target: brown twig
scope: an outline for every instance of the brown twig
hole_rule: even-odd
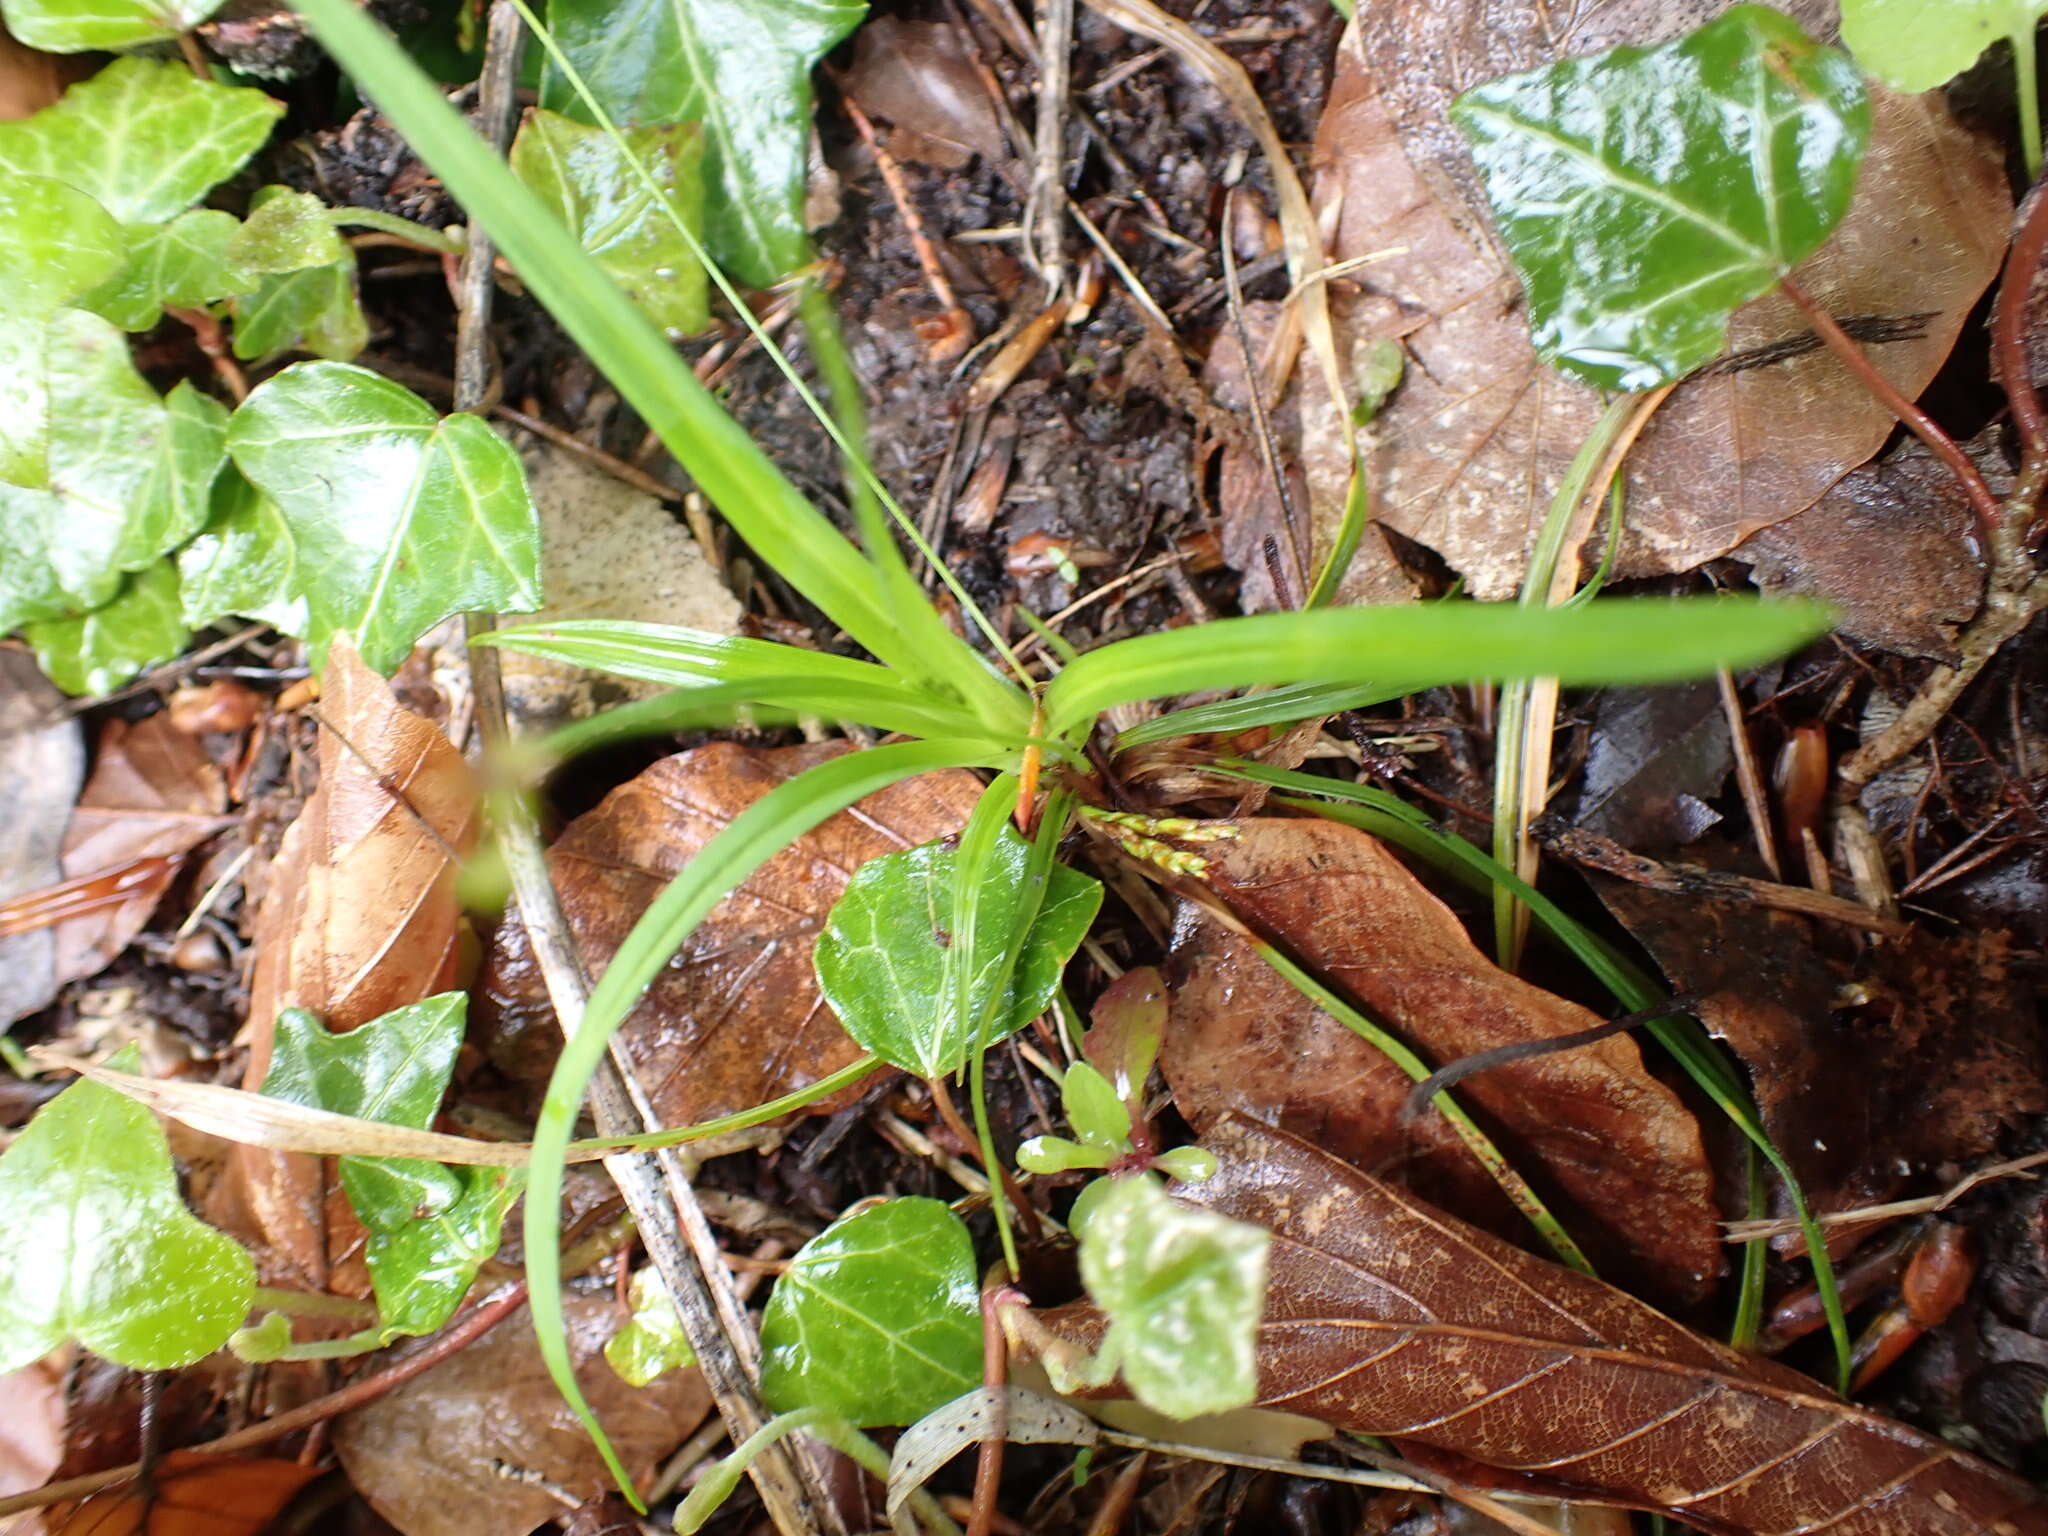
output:
[[[934,361],[946,361],[961,355],[973,341],[974,323],[958,300],[899,163],[878,135],[869,119],[842,83],[841,105],[874,156],[876,165],[905,225],[916,258],[927,283],[943,312],[943,321],[918,327]]]
[[[1665,864],[1629,850],[1610,839],[1547,815],[1536,822],[1531,830],[1547,851],[1578,864],[1650,889],[1764,907],[1840,923],[1893,938],[1904,937],[1910,930],[1906,923],[1873,912],[1858,903],[1805,888],[1779,884],[1688,866]]]
[[[189,1450],[193,1454],[225,1455],[265,1444],[373,1402],[467,1347],[526,1301],[527,1285],[518,1280],[505,1291],[462,1314],[421,1348],[374,1375],[363,1377],[336,1392]],[[141,1464],[133,1463],[0,1498],[0,1517],[84,1497],[139,1475]]]
[[[1788,276],[1780,279],[1779,287],[1800,310],[1811,327],[1874,397],[1951,469],[1963,487],[1988,548],[2001,519],[2001,507],[1978,469],[1961,448],[1924,410],[1910,400],[1879,371],[1865,350],[1842,330],[1841,326]]]
[[[1288,580],[1281,581],[1274,597],[1285,609],[1296,606],[1291,594],[1306,591],[1309,576],[1293,502],[1271,428],[1258,366],[1245,318],[1243,298],[1233,248],[1237,189],[1232,187],[1226,196],[1222,220],[1223,234],[1219,244],[1228,298],[1228,311],[1241,354],[1246,389],[1263,464],[1272,483],[1292,565]]]

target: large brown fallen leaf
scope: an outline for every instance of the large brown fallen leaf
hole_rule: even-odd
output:
[[[769,860],[701,924],[625,1024],[623,1037],[662,1122],[683,1124],[750,1107],[812,1083],[862,1055],[818,995],[811,959],[816,935],[852,873],[868,859],[956,833],[970,814],[981,787],[972,774],[958,770],[926,775],[878,792],[831,819]],[[549,851],[549,867],[582,953],[599,972],[659,890],[705,843],[756,800],[805,769],[848,750],[841,743],[777,749],[716,744],[663,759],[571,824]],[[530,1080],[546,1077],[561,1040],[523,925],[511,911],[498,930],[481,990],[495,1014],[490,1049],[502,1066]],[[844,1097],[819,1102],[820,1112],[838,1107]]]
[[[380,1515],[406,1536],[521,1536],[565,1512],[539,1480],[588,1499],[612,1486],[590,1438],[560,1396],[540,1359],[528,1314],[521,1308],[478,1341],[377,1401],[342,1417],[335,1425],[335,1448],[352,1482]],[[669,1372],[640,1390],[626,1386],[598,1353],[624,1317],[610,1296],[570,1296],[563,1302],[577,1377],[627,1468],[643,1486],[659,1463],[704,1419],[711,1401],[695,1368]]]
[[[11,830],[0,846],[0,901],[41,889],[61,879],[60,853],[66,821],[84,774],[84,752],[79,723],[61,714],[65,697],[44,679],[32,656],[23,651],[0,650],[0,823]],[[57,992],[54,934],[46,927],[0,936],[0,1028],[47,1005]]]
[[[1888,1199],[1910,1178],[1946,1164],[1969,1166],[1990,1154],[2004,1129],[2048,1108],[2048,1069],[2029,985],[2015,970],[2008,937],[1988,931],[1933,936],[1920,931],[1888,944],[1798,915],[1659,891],[1594,875],[1595,892],[1681,991],[1701,994],[1699,1016],[1747,1065],[1763,1121],[1820,1212],[1844,1210]]]
[[[1600,1023],[1589,1011],[1499,970],[1477,950],[1459,920],[1374,838],[1321,819],[1259,818],[1240,824],[1238,838],[1198,845],[1209,864],[1205,880],[1234,912],[1439,1065],[1499,1045],[1568,1034]],[[1185,907],[1173,946],[1177,987],[1160,1062],[1180,1110],[1199,1130],[1231,1111],[1271,1120],[1356,1164],[1418,1186],[1490,1228],[1519,1237],[1527,1230],[1440,1115],[1426,1113],[1404,1127],[1399,1114],[1413,1082],[1381,1052],[1308,1001],[1220,923]],[[1541,1056],[1474,1075],[1456,1091],[1600,1268],[1674,1304],[1703,1299],[1723,1264],[1709,1170],[1696,1121],[1672,1090],[1650,1074],[1634,1041],[1615,1037],[1581,1049]]]
[[[1577,0],[1535,7],[1512,0],[1395,0],[1363,8],[1344,48],[1316,145],[1318,207],[1336,217],[1333,261],[1401,249],[1358,271],[1356,296],[1335,295],[1339,338],[1400,337],[1411,354],[1405,380],[1369,430],[1380,518],[1440,552],[1483,599],[1512,592],[1561,472],[1603,407],[1599,396],[1535,362],[1513,273],[1493,242],[1463,142],[1444,115],[1453,95],[1486,79],[1620,43],[1659,43],[1725,8],[1717,2],[1653,5]],[[1884,443],[1894,423],[1827,351],[1809,350],[1742,369],[1710,369],[1680,387],[1653,419],[1628,460],[1628,525],[1618,575],[1687,570],[1805,507]],[[1878,367],[1910,397],[1926,387],[2002,257],[2010,203],[1999,155],[1952,120],[1937,94],[1904,98],[1872,86],[1874,128],[1854,203],[1834,239],[1798,271],[1800,283],[1835,315],[1925,325],[1918,337],[1871,346]],[[1810,333],[1795,309],[1774,292],[1737,313],[1730,352],[1756,362],[1760,349],[1807,345]],[[1304,432],[1304,453],[1323,546],[1349,469],[1338,433]],[[1809,2],[1791,7],[1816,35],[1833,35],[1833,6]]]
[[[1360,1433],[1392,1437],[1599,1499],[1659,1511],[1703,1530],[1776,1536],[2042,1536],[2048,1513],[2029,1484],[1922,1432],[1840,1400],[1797,1372],[1700,1338],[1619,1289],[1530,1256],[1293,1136],[1231,1116],[1205,1139],[1221,1162],[1214,1178],[1186,1189],[1184,1200],[1272,1231],[1267,1307],[1259,1331],[1258,1405],[1308,1415]],[[1088,1347],[1100,1337],[1101,1315],[1079,1303],[1040,1316],[1056,1334]]]
[[[145,925],[182,864],[183,856],[226,826],[227,791],[223,777],[194,737],[174,729],[167,711],[138,722],[110,721],[101,733],[93,770],[80,796],[64,840],[63,873],[68,881],[127,866],[142,866],[147,876],[128,888],[118,905],[62,921],[55,929],[57,971],[60,982],[95,974],[125,949]]]
[[[461,916],[456,890],[457,856],[472,847],[477,833],[477,792],[471,770],[438,727],[399,706],[389,686],[340,641],[332,647],[322,686],[318,786],[287,833],[268,872],[255,924],[245,1087],[257,1088],[267,1072],[276,1015],[287,1006],[310,1009],[332,1029],[348,1030],[447,987],[455,974]],[[354,1251],[362,1234],[317,1159],[237,1145],[213,1196],[211,1219],[259,1245],[259,1263],[269,1276],[325,1289],[331,1261]]]

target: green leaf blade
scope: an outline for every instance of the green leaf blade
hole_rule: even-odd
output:
[[[761,1326],[763,1402],[776,1413],[821,1406],[860,1427],[911,1424],[980,1382],[982,1331],[972,1246],[965,1227],[942,1201],[899,1197],[837,1221],[797,1253],[770,1297]]]
[[[255,1285],[254,1263],[240,1245],[194,1218],[183,1204],[165,1134],[150,1111],[116,1091],[86,1079],[74,1084],[46,1105],[0,1159],[0,1210],[9,1238],[0,1248],[0,1372],[26,1365],[72,1337],[110,1360],[140,1370],[174,1369],[219,1349],[247,1315]],[[140,1057],[132,1047],[107,1064],[119,1070],[136,1071]]]
[[[1917,93],[1937,87],[1968,69],[1982,53],[2001,39],[2031,36],[2035,23],[2048,9],[2040,0],[1843,0],[1841,7],[1841,39],[1861,67],[1894,90]]]
[[[126,258],[121,227],[94,199],[62,181],[43,176],[9,175],[0,178],[0,302],[16,314],[41,313],[91,290],[117,272]]]
[[[258,387],[234,414],[228,429],[228,451],[247,479],[274,502],[293,539],[295,568],[304,577],[308,638],[318,653],[339,630],[352,631],[367,665],[388,674],[402,662],[419,636],[446,616],[470,610],[532,609],[541,603],[539,524],[515,452],[478,417],[459,414],[443,418],[404,388],[367,370],[337,362],[295,364]]]
[[[870,860],[859,868],[829,915],[813,955],[821,991],[855,1041],[894,1065],[926,1078],[958,1072],[973,1047],[970,1019],[990,1016],[988,1044],[1009,1036],[1048,1006],[1062,971],[1095,917],[1102,895],[1100,883],[1062,865],[1054,869],[1042,910],[1018,961],[1005,1006],[997,1006],[991,990],[1021,903],[1031,846],[1007,828],[997,840],[981,884],[975,930],[970,940],[951,933],[959,853],[945,843],[933,843]],[[972,981],[967,1009],[958,1008],[949,983],[948,963],[961,943],[971,944]]]
[[[1718,666],[1743,667],[1782,655],[1825,632],[1831,614],[1822,604],[1718,596],[1704,599],[1603,599],[1573,609],[1456,603],[1323,610],[1223,619],[1192,628],[1144,635],[1083,655],[1052,682],[1044,695],[1048,727],[1055,736],[1074,730],[1114,704],[1208,689],[1279,684],[1378,683],[1389,697],[1447,683],[1549,676],[1568,684],[1666,682],[1710,673]]]
[[[1720,354],[1732,310],[1763,293],[1821,245],[1846,211],[1870,128],[1869,103],[1856,68],[1842,52],[1814,44],[1788,16],[1745,3],[1683,38],[1656,48],[1621,47],[1483,84],[1457,98],[1450,115],[1469,140],[1503,240],[1524,282],[1536,351],[1541,358],[1595,387],[1639,391],[1676,380]]]
[[[47,678],[68,693],[80,697],[109,693],[147,669],[175,659],[192,634],[184,620],[176,570],[170,560],[160,560],[122,582],[110,600],[86,613],[27,624],[23,632]]]

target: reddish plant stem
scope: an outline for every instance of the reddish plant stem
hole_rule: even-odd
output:
[[[335,1392],[290,1411],[190,1449],[195,1453],[228,1454],[248,1449],[325,1422],[334,1417],[373,1402],[470,1345],[526,1301],[527,1285],[522,1280],[462,1315],[427,1345],[381,1372],[360,1379]],[[135,1477],[142,1469],[137,1462],[0,1498],[0,1517],[83,1497]]]
[[[1863,383],[1867,390],[1951,469],[1961,483],[1978,522],[1987,558],[2002,516],[2000,505],[1974,464],[1955,441],[1915,403],[1908,399],[1880,372],[1860,344],[1846,334],[1830,315],[1788,276],[1780,279],[1779,287],[1801,311],[1814,331]]]
[[[984,1387],[991,1396],[991,1416],[978,1449],[972,1508],[966,1536],[990,1536],[998,1515],[997,1503],[1007,1435],[1007,1340],[1000,1321],[1000,1309],[1007,1304],[1029,1304],[1029,1298],[1014,1286],[1000,1285],[984,1292],[982,1302],[984,1345]]]
[[[2018,226],[2005,265],[1993,311],[1990,338],[1993,371],[2008,399],[2012,418],[2020,435],[2028,468],[2048,463],[2048,416],[2031,381],[2024,348],[2024,326],[2035,277],[2048,246],[2048,183],[2031,191],[2019,210]],[[2039,480],[2038,471],[2029,478]]]

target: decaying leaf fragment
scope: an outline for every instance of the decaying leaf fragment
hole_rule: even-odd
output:
[[[1594,1499],[1658,1511],[1707,1531],[1844,1536],[2036,1536],[2048,1531],[2048,1511],[2030,1485],[1931,1436],[1840,1400],[1797,1372],[1702,1339],[1614,1287],[1527,1255],[1288,1134],[1233,1115],[1205,1139],[1222,1164],[1218,1175],[1182,1194],[1183,1201],[1273,1232],[1266,1310],[1259,1334],[1259,1404],[1428,1447]],[[1102,1327],[1094,1308],[1078,1304],[1039,1315],[1060,1337],[1089,1348]]]
[[[1258,818],[1240,824],[1237,838],[1201,844],[1208,883],[1239,918],[1276,942],[1438,1065],[1498,1045],[1571,1033],[1599,1023],[1588,1011],[1497,969],[1476,949],[1457,917],[1369,834],[1321,819]],[[1442,1118],[1431,1112],[1403,1125],[1400,1113],[1412,1081],[1379,1050],[1315,1007],[1219,922],[1184,907],[1174,946],[1175,997],[1160,1064],[1183,1114],[1201,1130],[1229,1111],[1270,1119],[1360,1166],[1413,1185],[1499,1232],[1519,1234],[1525,1226]],[[1721,1269],[1711,1181],[1696,1122],[1674,1093],[1649,1073],[1634,1041],[1618,1038],[1480,1073],[1459,1086],[1458,1097],[1496,1134],[1508,1158],[1546,1197],[1564,1196],[1556,1214],[1602,1270],[1676,1302],[1700,1299]]]

